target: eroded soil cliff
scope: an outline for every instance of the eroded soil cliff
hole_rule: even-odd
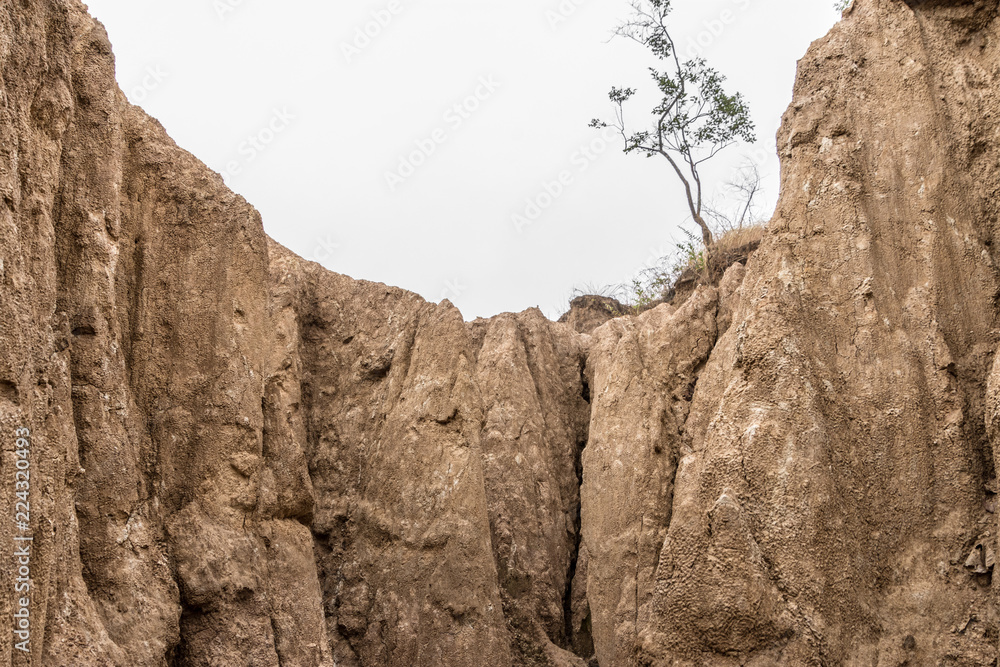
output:
[[[267,239],[259,215],[118,91],[108,36],[77,0],[0,1],[0,505],[6,513],[0,524],[0,664],[62,666],[567,667],[831,665],[995,665],[998,655],[997,596],[992,576],[996,551],[1000,394],[997,261],[1000,205],[1000,28],[997,2],[857,0],[841,22],[805,56],[780,136],[782,197],[759,250],[713,285],[634,317],[590,309],[553,324],[535,310],[467,323],[451,304],[328,272]],[[30,641],[14,632],[27,615]]]

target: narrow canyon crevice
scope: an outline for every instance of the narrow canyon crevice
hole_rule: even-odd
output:
[[[571,522],[573,537],[570,546],[570,559],[566,587],[563,594],[563,618],[565,626],[566,649],[584,659],[589,659],[593,654],[593,641],[588,627],[590,623],[589,603],[586,598],[586,571],[581,565],[581,553],[583,546],[581,513],[581,506],[579,501],[571,512]],[[583,484],[582,454],[587,442],[583,440],[577,443],[574,464],[578,493]],[[585,389],[581,395],[586,401],[587,393]]]

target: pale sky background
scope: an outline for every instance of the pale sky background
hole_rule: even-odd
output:
[[[586,126],[592,117],[612,115],[607,93],[612,85],[652,89],[646,68],[655,63],[639,45],[609,36],[629,11],[627,0],[367,0],[320,2],[313,0],[91,0],[90,12],[107,26],[116,53],[119,84],[129,97],[161,122],[176,142],[226,177],[227,184],[261,211],[267,233],[295,252],[340,273],[411,289],[432,301],[452,300],[468,319],[538,306],[551,318],[565,311],[573,289],[624,282],[683,239],[678,225],[692,227],[682,195],[665,160],[623,155],[620,140],[607,142]],[[774,136],[791,95],[797,59],[840,18],[829,0],[675,0],[674,33],[684,56],[699,53],[728,78],[727,89],[744,92],[757,125],[758,144],[728,148],[709,170],[707,181],[722,185],[748,156],[756,156],[764,178],[768,213],[777,197],[778,173]],[[514,214],[525,216],[529,199],[545,206],[530,225],[515,225]],[[633,101],[630,118],[645,125],[653,99]],[[411,174],[399,164],[412,155],[419,164]],[[544,189],[566,171],[564,187]]]

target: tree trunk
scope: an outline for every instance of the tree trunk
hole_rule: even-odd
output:
[[[699,214],[695,213],[693,217],[695,221],[699,226],[701,228],[703,241],[706,251],[707,252],[714,243],[714,238],[706,222]]]

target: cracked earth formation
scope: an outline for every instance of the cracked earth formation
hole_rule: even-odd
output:
[[[856,0],[841,22],[805,55],[778,140],[783,169],[781,199],[758,251],[682,301],[614,319],[594,308],[552,323],[535,310],[467,323],[450,303],[432,304],[404,290],[352,279],[303,260],[265,237],[259,214],[119,92],[107,33],[78,0],[0,0],[0,509],[0,664],[63,667],[689,667],[995,665],[998,657],[996,456],[1000,453],[1000,9],[997,0]]]

